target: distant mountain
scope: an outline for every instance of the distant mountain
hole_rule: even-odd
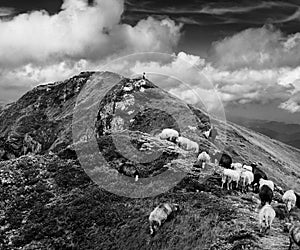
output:
[[[280,141],[297,148],[300,148],[300,124],[289,124],[282,122],[251,119],[230,116],[226,118],[235,123],[251,129],[255,131],[268,136],[272,138]]]

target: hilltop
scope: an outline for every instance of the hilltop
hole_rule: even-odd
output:
[[[257,225],[257,194],[250,193],[242,195],[236,191],[228,192],[219,188],[220,177],[214,173],[215,168],[211,165],[202,171],[196,171],[193,167],[196,158],[195,154],[182,150],[170,142],[160,140],[154,135],[165,126],[179,130],[183,135],[196,141],[202,150],[221,148],[232,156],[234,161],[259,162],[269,178],[284,189],[292,188],[300,193],[300,150],[230,122],[213,121],[219,133],[214,145],[201,134],[210,127],[212,121],[206,112],[187,104],[159,88],[147,79],[139,86],[141,79],[129,79],[111,72],[84,72],[65,81],[37,86],[14,103],[5,107],[0,112],[0,198],[0,249],[7,249],[225,249],[286,249],[288,245],[288,237],[283,231],[281,217],[276,218],[271,234],[267,236],[259,235]],[[100,151],[113,170],[132,178],[138,173],[141,178],[154,177],[169,169],[182,168],[187,174],[177,185],[166,192],[154,197],[138,199],[122,197],[111,193],[97,186],[86,173],[94,173],[94,168],[87,172],[83,171],[82,161],[93,161],[95,154],[89,151],[79,159],[75,149],[88,148],[92,133],[96,135],[95,139]],[[175,218],[164,225],[156,236],[150,238],[148,226],[148,215],[158,203],[164,201],[179,203],[184,208]],[[114,145],[113,133],[126,142],[130,141],[137,152],[146,152],[153,154],[159,151],[161,155],[153,161],[146,163],[138,163],[120,154],[118,145]],[[277,213],[281,215],[282,207],[280,196],[277,192],[275,196]],[[87,129],[73,137],[72,132],[72,124]],[[91,126],[86,119],[93,109],[97,110]],[[99,93],[107,93],[101,99]],[[83,93],[88,93],[91,98],[87,98]],[[123,153],[131,153],[124,149]],[[196,128],[191,130],[190,125]]]

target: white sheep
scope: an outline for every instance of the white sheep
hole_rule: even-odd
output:
[[[221,188],[223,189],[225,183],[227,183],[227,190],[232,189],[232,183],[233,181],[236,182],[236,186],[238,189],[238,184],[240,179],[241,171],[242,170],[235,170],[224,168],[222,172],[222,183]]]
[[[210,162],[211,160],[210,156],[209,155],[209,154],[204,151],[200,153],[197,158],[197,162],[200,166],[201,163],[202,170],[205,166],[205,164]]]
[[[275,211],[270,204],[266,203],[262,208],[259,213],[259,217],[260,233],[264,229],[266,233],[266,231],[271,228],[272,223],[276,215],[276,213]]]
[[[158,205],[150,214],[149,218],[150,226],[150,233],[151,235],[155,233],[155,232],[162,224],[168,217],[171,213],[179,210],[179,206],[178,204],[174,204],[165,203]]]
[[[161,133],[159,135],[160,139],[170,140],[171,141],[175,141],[179,136],[179,135],[178,131],[174,130],[175,129],[165,128],[167,129],[163,129]]]
[[[264,185],[265,185],[269,186],[272,191],[274,192],[274,185],[273,181],[269,180],[266,180],[262,178],[259,180],[259,189]]]
[[[241,169],[243,166],[243,164],[241,163],[232,163],[231,165],[232,169]]]
[[[285,192],[282,198],[283,201],[286,205],[288,211],[290,211],[294,206],[295,208],[297,198],[296,197],[296,196],[293,190],[289,190]]]
[[[253,172],[253,168],[252,167],[247,165],[243,165],[242,168],[251,172]]]
[[[195,142],[190,140],[190,139],[183,137],[182,138],[181,136],[177,138],[176,141],[180,147],[181,147],[186,150],[190,151],[194,151],[196,153],[200,152],[199,151],[199,147],[198,143]]]
[[[248,192],[249,187],[252,183],[254,180],[254,174],[251,172],[247,170],[243,170],[241,173],[240,177],[242,189],[242,191],[246,192],[247,190]]]

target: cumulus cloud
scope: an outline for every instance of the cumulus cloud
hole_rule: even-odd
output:
[[[135,27],[125,24],[120,24],[121,15],[123,11],[123,2],[118,0],[96,0],[93,6],[89,6],[87,0],[65,0],[62,6],[62,11],[54,15],[50,15],[45,11],[34,11],[30,13],[22,14],[15,16],[12,20],[6,21],[0,21],[1,40],[0,41],[0,67],[19,66],[28,63],[39,63],[52,62],[69,59],[79,60],[80,59],[86,59],[95,60],[115,54],[149,50],[154,51],[172,51],[173,46],[175,46],[180,36],[180,26],[175,25],[175,23],[169,19],[159,21],[150,17],[137,23]]]
[[[291,113],[300,112],[300,92],[297,92],[290,98],[285,102],[281,103],[279,106],[280,108],[289,111]]]
[[[23,83],[27,88],[45,82],[64,79],[81,71],[95,69],[106,62],[114,58],[131,53],[145,51],[157,51],[172,52],[179,40],[182,26],[169,19],[157,20],[151,17],[141,20],[134,26],[120,23],[123,10],[123,0],[95,0],[92,6],[88,4],[88,0],[64,0],[59,13],[50,16],[46,11],[36,11],[17,15],[9,20],[0,20],[0,30],[1,34],[0,45],[0,86],[6,85],[13,81],[14,74],[20,87]]]
[[[286,37],[280,30],[276,30],[273,26],[265,26],[261,28],[253,28],[245,30],[215,43],[213,47],[214,53],[213,58],[214,65],[226,69],[233,70],[248,67],[246,68],[263,69],[270,69],[276,67],[295,67],[299,65],[300,61],[300,33],[296,33]]]

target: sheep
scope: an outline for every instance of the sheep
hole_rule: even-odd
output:
[[[179,136],[176,140],[176,143],[181,147],[189,151],[190,151],[190,150],[195,152],[196,153],[200,152],[199,151],[199,147],[198,143],[195,142],[190,140],[190,139],[183,137]]]
[[[150,213],[149,219],[150,227],[150,234],[153,235],[167,218],[173,213],[179,211],[179,205],[177,204],[164,203],[159,205]]]
[[[289,190],[285,192],[282,198],[283,202],[287,205],[286,206],[288,213],[294,206],[295,208],[296,203],[296,199],[297,199],[295,194],[293,190]]]
[[[243,169],[240,176],[241,184],[241,190],[242,192],[246,192],[249,191],[249,187],[253,181],[254,180],[254,176],[252,172]]]
[[[285,224],[285,228],[288,230],[289,234],[290,245],[289,246],[289,250],[293,249],[292,248],[293,243],[300,247],[300,226],[298,226],[290,222],[289,222]]]
[[[261,201],[261,205],[263,206],[267,203],[271,204],[271,203],[273,199],[273,193],[272,189],[268,186],[267,185],[264,185],[260,188],[259,192],[259,196]]]
[[[264,229],[265,233],[268,229],[270,230],[272,223],[276,215],[276,213],[275,211],[270,204],[265,204],[262,208],[259,213],[259,218],[260,232],[261,234]]]
[[[176,142],[176,140],[179,136],[179,135],[178,131],[174,130],[175,129],[166,128],[162,130],[162,131],[159,135],[160,139],[164,139],[174,142]]]
[[[274,192],[274,185],[273,181],[269,180],[266,180],[262,178],[259,180],[259,189],[264,185],[266,185],[270,187],[273,192]]]
[[[253,172],[253,168],[252,167],[247,165],[243,165],[242,168],[248,171]]]
[[[254,181],[252,183],[253,191],[258,192],[259,190],[259,180],[262,178],[266,180],[268,179],[266,174],[260,169],[256,166],[258,165],[252,163],[251,165],[253,174],[254,174]],[[254,187],[257,185],[257,188]]]
[[[242,170],[236,170],[228,169],[224,168],[222,172],[222,180],[221,189],[223,189],[225,183],[227,182],[227,190],[233,189],[232,188],[232,183],[233,181],[236,182],[236,188],[238,188],[238,184],[240,179],[241,171]]]
[[[202,168],[203,170],[204,168],[206,163],[209,163],[211,159],[208,153],[204,151],[200,153],[197,158],[197,162],[196,165],[200,165]]]
[[[214,161],[219,159],[219,165],[223,167],[228,169],[232,169],[231,165],[232,163],[232,159],[229,155],[225,153],[221,153],[220,151],[215,151],[211,158],[212,158],[212,161]]]
[[[241,163],[232,163],[231,166],[232,169],[241,169],[243,166],[243,164]]]

